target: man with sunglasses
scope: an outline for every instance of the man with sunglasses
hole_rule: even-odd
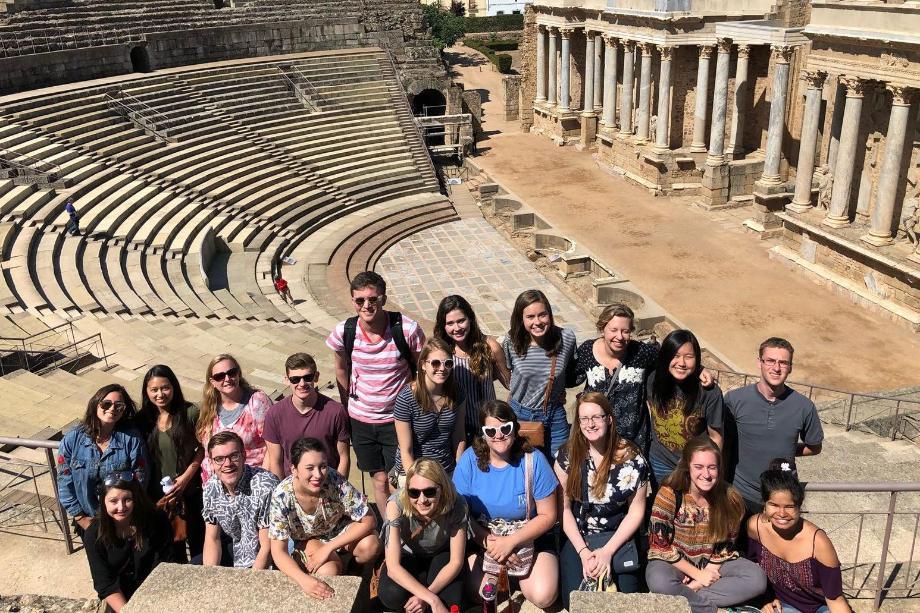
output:
[[[760,475],[769,468],[770,462],[775,458],[787,458],[791,460],[798,456],[810,456],[820,453],[823,440],[823,431],[814,402],[787,386],[786,381],[791,373],[794,349],[788,340],[772,337],[760,344],[758,361],[761,377],[757,383],[729,391],[725,397],[725,405],[730,415],[728,428],[738,430],[736,435],[738,460],[732,484],[742,493],[749,515],[757,514],[763,510],[760,487]]]
[[[286,379],[290,386],[291,394],[274,404],[267,412],[263,434],[267,447],[267,466],[280,480],[291,474],[290,450],[294,442],[300,438],[309,437],[318,439],[324,443],[328,452],[328,464],[347,478],[350,467],[350,441],[348,415],[341,404],[318,392],[316,385],[319,375],[314,358],[306,353],[295,353],[287,358],[285,365]]]
[[[374,499],[382,518],[390,492],[386,475],[393,467],[398,446],[393,411],[397,394],[407,384],[418,362],[418,356],[426,338],[418,323],[398,313],[385,311],[386,297],[386,282],[376,272],[366,271],[356,275],[350,284],[351,298],[356,316],[338,324],[326,340],[327,346],[335,352],[335,371],[342,403],[346,406],[350,420],[352,441],[359,469],[370,474],[374,488]]]
[[[224,431],[212,436],[208,443],[207,450],[214,471],[204,487],[202,514],[206,524],[203,551],[200,560],[204,565],[243,568],[266,569],[271,561],[268,531],[269,510],[272,493],[280,481],[269,471],[245,464],[243,440],[233,431]]]

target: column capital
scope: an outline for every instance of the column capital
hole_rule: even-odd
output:
[[[781,64],[786,64],[790,63],[795,47],[790,45],[773,44],[771,47],[771,57]]]
[[[555,35],[559,33],[559,27],[555,26],[545,26],[549,34],[554,35]]]
[[[828,73],[818,70],[803,70],[801,74],[804,81],[806,81],[810,89],[821,89],[823,86]]]
[[[550,29],[548,25],[542,24],[537,24],[537,30],[540,32],[544,31],[548,31]]]
[[[710,59],[714,49],[713,45],[701,45],[699,49],[699,57],[702,59]]]
[[[731,52],[732,40],[728,38],[717,38],[717,45],[718,53],[722,53],[727,54]]]
[[[570,27],[561,27],[563,28],[559,28],[562,38],[567,39],[574,33],[574,28]]]
[[[603,40],[605,41],[606,45],[611,46],[616,46],[618,42],[618,38],[614,34],[605,32],[602,35]]]
[[[846,89],[846,98],[862,98],[868,86],[867,81],[857,77],[845,76],[841,78],[841,83]]]
[[[673,56],[674,49],[675,47],[671,45],[659,45],[658,47],[661,57],[661,61],[671,61]]]
[[[585,31],[585,36],[588,41],[592,41],[596,37],[595,36],[600,33],[594,31],[587,28],[585,28],[584,33]]]
[[[750,45],[746,44],[738,44],[738,58],[748,58],[750,54]]]
[[[892,101],[893,105],[902,106],[910,106],[916,94],[916,90],[902,85],[897,85],[888,83],[885,88],[892,93]]]
[[[638,42],[638,47],[640,48],[642,56],[651,56],[654,46],[651,42]]]
[[[631,40],[625,39],[621,39],[621,43],[626,51],[631,52],[635,49],[636,42]]]

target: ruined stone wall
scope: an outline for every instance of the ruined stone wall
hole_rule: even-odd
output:
[[[522,131],[528,131],[534,123],[533,112],[533,101],[536,96],[536,14],[531,5],[527,3],[524,14],[524,29],[519,47],[520,53],[520,98],[519,113]]]
[[[777,19],[788,27],[804,27],[809,22],[811,5],[809,0],[779,0],[777,3]]]
[[[698,64],[698,55],[696,47],[682,46],[676,49],[673,55],[671,72],[672,80],[672,113],[670,123],[670,142],[672,148],[689,147],[692,141],[695,100],[696,79]]]
[[[765,150],[766,147],[770,108],[768,91],[772,86],[772,79],[773,75],[770,69],[770,48],[766,46],[753,46],[750,51],[749,64],[749,78],[752,84],[751,95],[751,105],[746,113],[745,129],[743,129],[745,149],[750,152],[759,149]]]
[[[122,45],[77,49],[48,54],[37,54],[11,57],[0,60],[0,94],[6,94],[35,88],[50,84],[114,76],[131,72],[130,48]]]

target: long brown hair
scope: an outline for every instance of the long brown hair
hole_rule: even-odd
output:
[[[97,527],[97,542],[106,547],[112,547],[118,545],[123,540],[119,536],[115,522],[106,510],[105,497],[113,488],[128,491],[132,494],[133,507],[129,521],[130,525],[135,529],[134,540],[134,546],[136,550],[141,550],[144,546],[144,529],[151,526],[155,513],[155,507],[143,490],[136,478],[130,481],[124,481],[120,480],[109,486],[99,484],[99,505],[96,516]]]
[[[201,442],[206,445],[211,435],[213,423],[216,416],[220,400],[220,392],[211,384],[211,377],[214,366],[221,361],[226,360],[232,361],[235,367],[241,371],[237,382],[243,391],[244,399],[256,391],[244,378],[238,362],[231,354],[219,354],[210,361],[206,370],[202,396],[202,401],[196,429],[196,435]]]
[[[593,403],[601,407],[605,416],[609,418],[607,431],[601,444],[602,460],[599,466],[595,467],[594,481],[591,491],[594,497],[599,499],[603,497],[606,489],[608,477],[611,466],[621,464],[637,456],[640,452],[636,445],[619,435],[611,408],[605,394],[598,392],[585,392],[579,396],[576,407],[575,418],[568,441],[566,442],[569,468],[566,480],[566,493],[571,499],[583,502],[586,494],[582,491],[582,478],[581,467],[588,460],[589,444],[582,431],[578,422],[580,407],[586,403]]]
[[[469,357],[469,371],[478,378],[491,381],[492,377],[492,353],[488,343],[488,338],[480,329],[475,313],[467,300],[460,295],[451,295],[442,299],[438,307],[435,326],[432,337],[441,340],[451,347],[455,347],[456,343],[446,332],[446,325],[447,315],[454,310],[460,310],[468,320],[468,328],[467,337],[470,346]]]
[[[95,442],[101,432],[102,426],[97,412],[99,405],[109,393],[117,392],[121,395],[126,408],[115,425],[115,430],[123,430],[131,427],[136,417],[136,406],[127,391],[122,385],[113,383],[104,386],[96,391],[89,400],[82,422],[83,432]]]
[[[562,346],[562,338],[561,329],[556,326],[550,302],[542,291],[533,289],[523,291],[516,299],[510,319],[509,336],[513,349],[518,356],[525,356],[531,343],[531,336],[524,327],[523,318],[523,311],[532,304],[542,303],[549,315],[549,327],[545,334],[541,346],[548,357],[557,353]]]
[[[716,484],[705,496],[709,504],[708,536],[713,543],[727,542],[732,531],[739,526],[745,512],[745,506],[741,495],[725,481],[723,471],[722,451],[706,434],[693,438],[685,445],[681,458],[676,468],[664,481],[662,485],[671,488],[678,497],[690,491],[690,463],[694,453],[712,451],[715,455],[719,472]]]
[[[430,338],[421,350],[418,358],[415,381],[412,390],[415,398],[423,412],[436,412],[437,408],[432,400],[425,382],[427,376],[422,366],[432,352],[441,351],[445,353],[449,359],[453,359],[453,349],[438,338]],[[445,409],[454,410],[457,399],[456,387],[453,373],[449,372],[443,387],[447,403]]]
[[[486,418],[491,417],[504,422],[513,422],[512,436],[515,437],[510,449],[510,461],[514,462],[520,459],[526,453],[533,451],[533,447],[526,438],[519,435],[520,425],[516,415],[508,403],[500,400],[490,400],[483,403],[479,412],[479,428],[473,441],[473,447],[477,460],[477,467],[484,472],[489,472],[490,449],[481,429],[485,424]]]

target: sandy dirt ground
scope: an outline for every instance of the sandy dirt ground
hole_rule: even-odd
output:
[[[459,58],[452,70],[466,88],[485,91],[483,126],[486,135],[475,161],[497,181],[545,217],[549,223],[634,283],[709,345],[747,372],[756,372],[756,348],[763,339],[775,335],[787,337],[796,348],[794,379],[856,391],[883,390],[920,384],[916,359],[920,354],[920,336],[893,322],[884,321],[768,257],[767,250],[775,244],[744,232],[740,222],[749,214],[743,209],[712,213],[693,207],[688,199],[654,197],[646,190],[599,169],[590,153],[556,146],[546,137],[522,133],[518,123],[502,120],[501,75],[478,63],[486,59],[471,49],[452,48],[448,59]]]

